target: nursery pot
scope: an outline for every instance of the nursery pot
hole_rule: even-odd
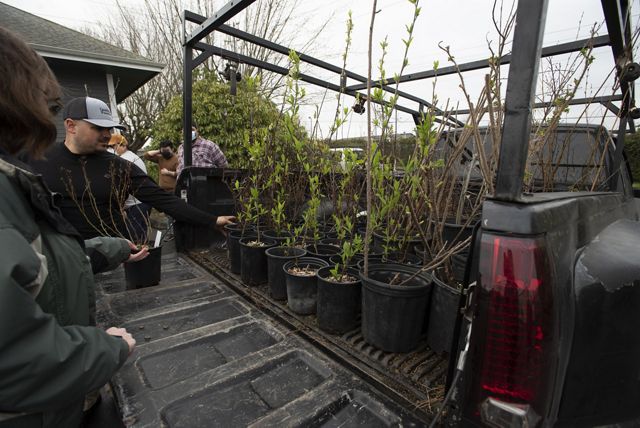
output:
[[[406,252],[407,253],[395,252],[391,252],[383,257],[384,261],[387,262],[402,264],[417,266],[422,264],[422,260],[419,257],[412,253]]]
[[[358,269],[358,262],[362,260],[363,260],[363,255],[360,253],[356,253],[351,259],[347,260],[347,267],[351,267],[356,269],[356,272]],[[330,265],[338,265],[342,264],[342,258],[340,254],[337,254],[330,257],[329,262]]]
[[[293,233],[288,231],[281,231],[279,232],[275,230],[267,230],[262,233],[263,237],[276,241],[278,245],[283,245],[289,239],[293,239]]]
[[[461,242],[463,241],[472,235],[474,226],[473,223],[467,226],[464,226],[460,224],[452,223],[455,220],[451,219],[452,222],[446,222],[444,224],[442,234],[442,239],[447,242],[449,246],[455,243]]]
[[[328,266],[319,269],[317,275],[317,318],[319,327],[325,331],[336,334],[342,334],[355,328],[358,323],[358,316],[361,306],[361,282],[357,270],[352,268],[347,268],[344,272],[352,276],[355,281],[347,282],[334,282],[327,279],[331,277],[331,270],[334,266]]]
[[[303,257],[299,259],[289,261],[283,265],[283,270],[285,273],[287,293],[287,304],[292,311],[297,314],[306,315],[312,314],[316,312],[317,300],[317,277],[316,273],[310,276],[299,276],[289,272],[289,268],[296,267],[302,268],[306,267],[317,270],[322,267],[329,266],[326,261],[312,257]]]
[[[329,262],[330,257],[339,253],[340,252],[340,248],[334,245],[324,244],[307,244],[305,247],[309,256],[318,258],[323,260]]]
[[[344,241],[336,237],[325,237],[319,241],[320,244],[325,245],[331,245],[335,246],[339,248],[341,247]]]
[[[383,255],[380,253],[370,253],[368,256],[369,264],[370,268],[373,264],[379,264],[383,262]],[[356,262],[356,266],[358,270],[363,270],[364,268],[364,255],[360,256]]]
[[[149,248],[149,255],[142,260],[124,264],[126,287],[126,289],[133,289],[146,287],[156,285],[160,282],[161,274],[161,251],[162,247],[155,247],[153,248]]]
[[[458,283],[463,284],[464,280],[465,273],[469,251],[464,251],[462,252],[451,256],[451,262],[453,273],[454,278]]]
[[[230,263],[230,269],[232,273],[239,274],[241,270],[241,262],[240,245],[239,240],[244,237],[255,237],[258,235],[253,231],[244,231],[244,233],[241,231],[230,231],[227,236],[227,245],[228,255]]]
[[[265,245],[261,246],[252,246],[247,244],[257,240],[255,236],[253,237],[245,237],[240,239],[240,272],[241,280],[246,284],[250,286],[258,285],[267,282],[267,257],[265,253],[266,249],[276,246],[276,242],[272,240],[264,239],[259,240]]]
[[[373,251],[379,253],[385,252],[383,251],[385,246],[389,247],[393,250],[397,250],[400,243],[396,240],[388,241],[384,235],[374,230],[372,234],[373,236]]]
[[[429,307],[433,280],[431,274],[420,272],[418,268],[406,265],[392,264],[377,264],[369,267],[368,277],[360,270],[360,276],[363,284],[362,313],[362,333],[366,342],[387,352],[410,352],[417,347],[420,337],[426,313]],[[389,281],[397,277],[401,282],[413,277],[401,285],[390,285]]]
[[[254,226],[249,224],[234,223],[230,223],[225,225],[224,224],[224,229],[228,232],[250,232],[255,230]]]
[[[269,248],[266,251],[268,271],[268,285],[269,283],[271,297],[276,300],[286,300],[287,294],[285,275],[283,268],[285,263],[293,259],[302,257],[306,254],[306,250],[302,248],[278,246]]]
[[[449,353],[451,349],[455,324],[459,306],[461,293],[459,289],[450,286],[439,279],[434,275],[434,284],[428,317],[429,317],[427,332],[427,345],[435,352],[440,353],[444,352]]]
[[[425,265],[431,262],[432,260],[431,254],[428,252],[424,245],[420,244],[419,244],[414,247],[414,251],[421,261],[421,264]]]

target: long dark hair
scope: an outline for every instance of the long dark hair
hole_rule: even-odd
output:
[[[24,151],[37,158],[55,140],[57,133],[54,118],[60,106],[61,89],[54,75],[43,58],[16,35],[1,27],[0,29],[0,147],[12,154]]]

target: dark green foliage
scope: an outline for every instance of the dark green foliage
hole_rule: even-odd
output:
[[[193,92],[193,121],[202,136],[218,144],[227,157],[230,167],[243,168],[247,166],[248,155],[247,144],[262,138],[269,138],[280,141],[285,130],[277,106],[259,93],[258,82],[255,78],[245,77],[239,82],[236,96],[231,96],[228,84],[220,80],[217,74],[205,72],[194,77]],[[178,142],[182,142],[182,95],[172,99],[154,126],[153,133],[154,140],[159,141],[166,139]],[[304,135],[304,131],[296,124],[297,130]]]
[[[640,182],[640,136],[639,132],[634,134],[627,134],[625,137],[625,150],[630,167],[633,178],[635,182]]]

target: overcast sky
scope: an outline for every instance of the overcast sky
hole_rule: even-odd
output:
[[[487,40],[496,41],[496,34],[491,21],[491,7],[493,2],[489,0],[447,0],[429,1],[421,0],[422,13],[418,19],[414,36],[415,41],[409,52],[409,63],[405,73],[432,69],[434,61],[439,61],[441,67],[448,66],[445,54],[438,47],[439,42],[450,47],[458,62],[462,63],[486,58],[489,54]],[[327,29],[314,44],[312,55],[341,66],[341,55],[344,50],[347,12],[352,10],[354,23],[352,50],[349,54],[347,68],[362,75],[367,74],[367,42],[372,0],[304,0],[296,15],[301,19],[309,18],[317,23],[330,19]],[[115,0],[1,0],[4,2],[47,19],[75,29],[100,26],[110,14],[117,14]],[[592,26],[604,22],[600,0],[550,0],[544,42],[544,46],[573,41],[587,37]],[[385,66],[388,78],[399,71],[404,50],[402,39],[406,37],[405,25],[411,22],[413,10],[408,0],[379,0],[374,35],[374,62],[380,57],[379,43],[387,36],[389,45]],[[596,64],[590,76],[589,85],[583,89],[581,96],[585,96],[602,83],[613,64],[609,47],[595,50]],[[449,98],[453,104],[463,102],[458,79],[453,77],[437,79],[437,91],[442,102]],[[432,81],[423,80],[400,86],[403,90],[429,100],[432,92]],[[335,109],[335,94],[328,93],[319,119],[324,134],[331,123]],[[342,137],[363,135],[366,131],[365,116],[352,119],[342,130]],[[484,73],[478,72],[467,77],[472,99],[476,99]],[[399,131],[412,131],[413,125],[410,115],[399,114],[395,123]],[[308,127],[315,120],[314,108],[308,107],[301,112],[303,124]],[[308,87],[311,104],[319,104],[324,92],[316,87]],[[140,13],[140,0],[126,0],[126,7],[133,13]],[[339,83],[332,75],[306,68],[308,73]],[[638,0],[633,0],[632,16],[634,23],[638,20]],[[603,113],[599,108],[590,113],[590,120],[595,121]],[[578,114],[573,110],[566,116],[569,120]],[[404,102],[408,107],[417,108],[412,102]],[[345,104],[352,105],[353,99],[348,97]],[[294,34],[290,47],[296,48]],[[605,34],[607,30],[603,27],[598,34]],[[220,7],[225,3],[218,0]],[[460,108],[467,108],[463,103]]]

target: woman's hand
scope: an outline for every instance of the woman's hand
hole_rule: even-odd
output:
[[[125,328],[110,327],[110,328],[106,330],[107,334],[117,337],[121,337],[127,344],[129,348],[129,356],[133,351],[136,344],[136,340],[132,336]]]
[[[136,262],[142,260],[147,257],[149,253],[148,250],[148,246],[143,246],[139,248],[134,244],[131,241],[127,240],[128,245],[131,250],[135,250],[137,252],[132,252],[132,253],[126,261],[127,263],[132,262]]]

